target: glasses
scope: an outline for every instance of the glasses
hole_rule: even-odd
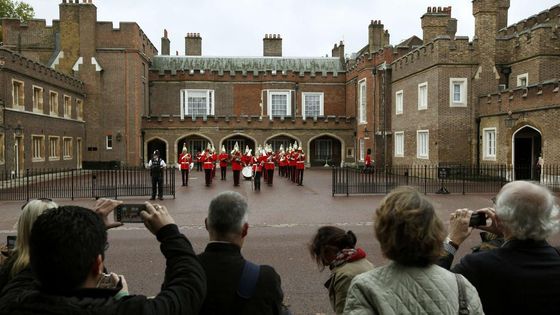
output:
[[[21,210],[22,210],[31,202],[37,200],[44,202],[53,202],[53,200],[49,198],[36,198],[38,199],[34,199],[27,201],[23,206],[22,204]]]

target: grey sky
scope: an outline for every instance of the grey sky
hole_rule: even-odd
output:
[[[163,29],[167,29],[171,42],[171,53],[184,54],[184,37],[188,32],[201,33],[203,56],[262,56],[262,39],[265,34],[281,34],[283,41],[283,56],[324,56],[330,54],[334,43],[344,40],[346,53],[356,52],[367,43],[367,28],[371,20],[381,20],[391,34],[391,44],[395,44],[413,35],[422,36],[420,17],[425,13],[428,6],[452,6],[452,16],[458,20],[458,28],[457,35],[472,37],[474,32],[474,19],[472,15],[472,4],[470,0],[277,0],[162,0],[158,1],[138,0],[92,0],[97,7],[98,21],[114,21],[114,27],[118,27],[118,21],[136,21],[159,51]],[[512,24],[558,4],[558,0],[511,0],[508,24]],[[53,19],[58,19],[58,5],[63,0],[23,0],[35,8],[36,18],[46,19],[49,26]]]

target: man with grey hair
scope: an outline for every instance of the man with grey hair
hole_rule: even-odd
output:
[[[497,195],[495,209],[489,208],[477,210],[476,213],[485,214],[488,218],[486,226],[476,227],[504,238],[504,244],[498,248],[466,255],[451,270],[464,276],[477,288],[485,314],[560,314],[560,253],[545,240],[558,231],[559,224],[557,219],[558,207],[554,195],[546,188],[537,184],[525,181],[515,181],[505,185]],[[449,234],[444,245],[447,254],[439,261],[442,267],[450,268],[455,252],[459,246],[470,234],[472,230],[469,226],[471,215],[475,212],[465,209],[459,209],[451,214]]]
[[[244,197],[236,192],[227,191],[219,194],[210,203],[205,225],[208,232],[210,241],[204,252],[197,256],[207,275],[207,295],[199,314],[282,314],[283,304],[283,296],[280,277],[271,266],[261,265],[256,265],[244,259],[240,252],[248,232],[248,206]]]

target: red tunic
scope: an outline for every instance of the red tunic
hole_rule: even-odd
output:
[[[371,160],[371,155],[369,154],[367,154],[365,158],[365,166],[367,167],[371,166],[372,161]]]
[[[305,154],[301,153],[300,152],[297,156],[296,167],[296,169],[304,169],[305,167]]]
[[[229,157],[229,155],[228,154],[224,152],[219,155],[218,158],[220,162],[220,168],[227,167],[228,163],[227,161]]]
[[[192,161],[191,155],[188,153],[181,153],[179,157],[178,163],[180,164],[180,168],[183,170],[188,170],[190,165],[189,165]]]
[[[201,157],[201,162],[203,162],[203,168],[206,169],[211,169],[213,168],[213,164],[212,157],[210,154],[203,154]]]
[[[232,170],[235,171],[241,171],[243,167],[242,168],[241,159],[241,154],[238,152],[232,156]]]
[[[252,168],[254,172],[262,172],[263,158],[261,155],[257,160],[257,158],[253,158],[251,162],[253,163]]]

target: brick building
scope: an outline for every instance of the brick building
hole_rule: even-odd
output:
[[[560,6],[556,6],[508,27],[507,20],[509,0],[473,0],[473,14],[475,18],[475,37],[471,42],[465,37],[455,36],[456,22],[451,16],[451,8],[429,8],[422,17],[423,45],[391,63],[392,75],[392,129],[394,141],[393,164],[506,164],[515,166],[515,178],[535,178],[534,166],[541,151],[546,163],[560,164],[560,152],[555,144],[559,127],[556,111],[559,103],[558,84],[560,61],[560,45],[558,30]]]
[[[0,174],[0,178],[7,176],[18,176],[24,174],[26,169],[66,168],[81,168],[83,142],[85,138],[85,126],[83,110],[85,95],[83,82],[25,57],[8,49],[0,47],[0,85],[6,88],[0,89]]]

